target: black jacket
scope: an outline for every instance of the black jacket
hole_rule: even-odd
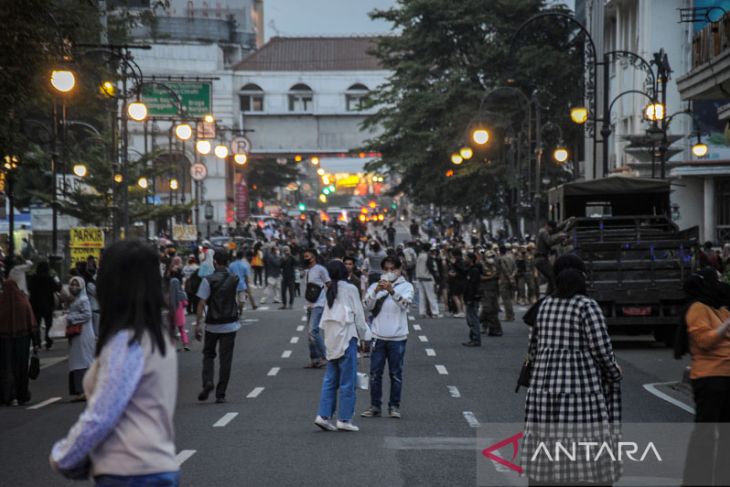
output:
[[[476,264],[468,269],[466,277],[466,285],[464,295],[464,301],[468,303],[476,302],[481,299],[481,281],[482,269],[480,265]]]
[[[210,295],[207,301],[207,306],[206,323],[214,325],[217,324],[227,324],[237,321],[239,317],[238,312],[238,305],[236,301],[236,295],[239,278],[234,274],[229,273],[227,269],[217,270],[211,275],[207,277],[210,287]]]

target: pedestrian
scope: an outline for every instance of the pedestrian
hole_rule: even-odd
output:
[[[525,262],[525,280],[527,291],[526,299],[529,306],[537,302],[539,291],[539,274],[536,267],[535,256],[535,244],[531,242],[526,245]]]
[[[404,266],[406,273],[406,277],[410,282],[414,281],[417,262],[418,257],[416,249],[417,242],[408,242],[403,249]]]
[[[266,284],[260,303],[266,303],[269,297],[273,297],[273,303],[281,303],[281,260],[278,254],[278,250],[276,246],[272,246],[264,255],[264,265]]]
[[[547,288],[546,295],[550,295],[554,292],[555,286],[555,275],[550,262],[550,256],[553,251],[553,248],[560,244],[567,236],[562,233],[558,233],[558,224],[554,221],[548,221],[538,232],[536,240],[535,267],[547,282]]]
[[[214,256],[215,252],[212,247],[211,243],[207,239],[202,244],[202,251],[199,258],[200,263],[200,267],[198,270],[198,274],[200,278],[204,278],[213,274],[215,270],[214,263]]]
[[[463,297],[466,284],[466,275],[467,269],[462,256],[462,251],[456,247],[451,250],[451,256],[449,264],[449,274],[448,286],[450,297],[454,304],[454,318],[465,318],[465,311]]]
[[[187,294],[183,291],[181,283],[182,279],[182,271],[179,267],[174,266],[167,275],[168,281],[168,315],[170,322],[172,331],[176,331],[179,335],[184,351],[190,351],[190,343],[186,328],[186,323],[185,310],[187,307]]]
[[[354,414],[356,396],[358,338],[361,342],[360,350],[364,353],[368,351],[371,334],[365,320],[365,316],[358,288],[348,282],[349,274],[343,261],[333,260],[326,266],[331,281],[326,293],[326,301],[321,322],[321,330],[323,334],[327,352],[327,367],[322,386],[319,408],[315,423],[319,427],[327,431],[341,430],[346,431],[360,431],[351,421]],[[330,421],[334,416],[339,393],[339,413],[336,425]]]
[[[40,329],[41,321],[45,327],[45,346],[46,350],[50,350],[53,344],[53,341],[49,334],[53,321],[53,312],[55,308],[55,299],[54,295],[61,290],[61,283],[55,277],[51,276],[48,261],[41,261],[37,264],[35,274],[29,277],[28,282],[30,297],[30,302]]]
[[[722,272],[722,262],[721,258],[717,255],[713,249],[713,244],[711,241],[707,241],[703,244],[703,248],[699,254],[699,266],[701,269],[706,267],[710,267],[714,269],[719,272]]]
[[[497,266],[499,273],[499,281],[500,295],[505,313],[505,321],[514,321],[515,317],[513,304],[515,284],[516,282],[517,269],[515,261],[511,254],[507,250],[505,245],[499,247],[500,256],[497,260]]]
[[[30,357],[31,341],[34,355],[39,351],[41,339],[38,326],[29,300],[20,290],[16,282],[10,279],[3,281],[3,291],[0,295],[0,347],[0,402],[9,406],[15,400],[20,406],[31,400],[28,374]]]
[[[516,267],[515,284],[516,301],[518,305],[527,305],[527,279],[526,248],[523,246],[518,246],[513,254]]]
[[[263,271],[264,267],[263,253],[261,249],[261,243],[257,242],[254,246],[253,255],[250,261],[252,268],[254,272],[254,278],[253,283],[254,287],[263,287],[264,285]]]
[[[382,415],[382,377],[387,361],[390,380],[389,417],[398,419],[402,417],[400,412],[405,351],[408,335],[408,312],[414,296],[414,287],[402,275],[402,264],[397,258],[387,257],[382,262],[381,267],[383,272],[379,281],[369,287],[364,300],[366,308],[372,313],[371,330],[374,338],[371,353],[370,380],[371,406],[360,415],[364,417],[374,417]]]
[[[420,229],[419,225],[415,219],[412,219],[411,222],[409,229],[412,240],[417,240],[420,236]]]
[[[216,403],[224,403],[230,374],[236,335],[241,326],[239,319],[237,300],[238,277],[228,271],[228,252],[219,249],[214,255],[215,270],[213,274],[202,279],[197,295],[199,299],[195,329],[195,337],[199,342],[203,337],[203,322],[205,322],[203,355],[202,390],[198,396],[198,401],[206,401],[214,388],[215,362],[216,354],[220,355],[218,383],[215,387]]]
[[[499,318],[499,275],[496,263],[496,257],[493,251],[490,250],[485,253],[485,257],[483,265],[483,273],[481,277],[481,310],[480,315],[481,329],[481,333],[490,336],[503,336],[502,327]]]
[[[351,256],[345,256],[343,261],[348,273],[347,281],[351,284],[355,286],[358,290],[361,300],[364,293],[363,287],[363,283],[362,274],[357,267],[355,257]]]
[[[386,251],[382,249],[380,244],[377,240],[373,239],[369,241],[369,247],[365,252],[368,274],[368,280],[369,284],[378,280],[379,278],[382,260],[387,257]]]
[[[303,258],[307,269],[305,279],[305,298],[308,303],[308,313],[310,362],[304,368],[320,368],[326,364],[326,349],[324,341],[319,328],[322,315],[326,301],[326,289],[330,282],[330,278],[325,267],[324,267],[317,262],[318,254],[315,249],[306,249],[303,254]]]
[[[686,455],[683,485],[730,485],[730,465],[727,460],[730,449],[730,374],[730,338],[727,333],[730,328],[730,299],[724,286],[719,281],[717,271],[711,267],[707,267],[687,277],[683,288],[690,301],[684,317],[688,341],[688,350],[691,355],[690,378],[695,404],[695,427],[690,439]]]
[[[296,281],[297,265],[297,260],[292,254],[291,248],[285,245],[282,249],[282,256],[280,264],[281,270],[281,299],[282,305],[280,309],[287,309],[287,293],[289,298],[289,309],[293,308]]]
[[[388,245],[390,248],[394,248],[396,244],[396,230],[394,226],[394,223],[391,221],[388,226],[386,230],[387,237],[388,241]]]
[[[534,455],[540,443],[555,452],[556,441],[562,440],[562,435],[579,435],[581,441],[590,441],[611,446],[611,451],[617,451],[621,418],[620,391],[621,370],[616,361],[602,311],[598,303],[587,295],[584,264],[576,255],[566,255],[557,259],[554,268],[557,276],[555,293],[542,301],[529,338],[528,356],[533,365],[526,398],[524,438],[521,442],[522,462],[530,485],[564,485],[577,482],[581,485],[610,484],[618,479],[621,463],[604,456],[595,461],[552,462],[543,455]]]
[[[96,336],[94,332],[92,311],[90,302],[87,295],[85,282],[80,276],[70,278],[68,290],[74,299],[69,306],[67,316],[66,335],[69,341],[69,393],[74,401],[86,401],[83,384],[83,379],[95,356]]]
[[[202,279],[199,274],[200,269],[197,267],[192,272],[189,277],[185,279],[184,288],[188,298],[188,314],[195,314],[197,311],[197,305],[199,301],[197,295],[197,291],[200,285]]]
[[[157,265],[160,256],[153,249],[139,242],[125,241],[113,244],[106,250],[99,271],[97,285],[101,314],[99,341],[96,346],[94,361],[84,379],[84,386],[89,399],[86,408],[65,438],[55,443],[50,454],[50,462],[53,469],[68,478],[83,479],[93,476],[97,487],[153,485],[163,487],[176,487],[179,483],[179,467],[176,459],[173,418],[177,393],[177,361],[167,328],[162,319],[163,296],[161,278]]]
[[[236,292],[236,299],[238,307],[239,317],[243,310],[248,292],[249,284],[249,278],[251,274],[250,264],[246,261],[244,251],[237,251],[235,260],[229,266],[229,271],[233,274],[237,276],[239,280]]]
[[[482,268],[478,262],[476,254],[472,253],[467,253],[466,263],[468,267],[464,297],[466,312],[466,321],[469,328],[469,341],[462,343],[463,346],[470,347],[481,347],[481,342],[479,309],[481,298],[481,288]]]
[[[416,263],[415,274],[415,281],[419,295],[419,300],[418,304],[419,310],[419,317],[424,318],[428,315],[435,318],[440,318],[441,316],[435,290],[435,284],[438,280],[438,263],[430,256],[431,247],[429,243],[424,243],[420,248]]]

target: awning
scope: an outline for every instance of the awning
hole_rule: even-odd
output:
[[[559,186],[553,191],[565,196],[585,196],[605,194],[611,194],[634,193],[640,192],[645,193],[659,193],[669,191],[670,185],[669,181],[653,179],[632,177],[617,175],[604,178],[586,181],[567,183]]]

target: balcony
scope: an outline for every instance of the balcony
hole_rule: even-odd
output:
[[[691,71],[677,79],[677,84],[682,100],[722,100],[730,97],[730,14],[726,14],[717,22],[711,23],[695,34],[693,38],[692,49],[693,62]]]

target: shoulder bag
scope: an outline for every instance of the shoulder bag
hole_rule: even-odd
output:
[[[537,324],[537,309],[541,303],[541,300],[532,307],[535,308],[534,316],[534,320],[531,324],[532,327],[530,341],[528,348],[528,353],[522,365],[517,382],[515,393],[519,392],[520,387],[529,387],[534,365],[535,358],[529,356],[529,351],[533,344],[536,348],[537,342],[538,327]]]

